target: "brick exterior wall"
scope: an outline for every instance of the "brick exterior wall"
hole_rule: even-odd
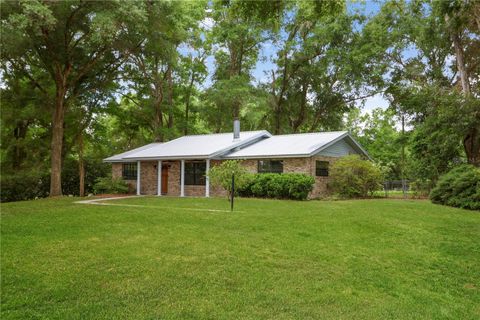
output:
[[[166,163],[168,166],[168,189],[167,196],[180,196],[180,161],[171,161]]]
[[[329,168],[338,158],[334,157],[318,156],[313,156],[315,157],[308,158],[310,163],[310,174],[315,178],[315,182],[314,187],[309,197],[312,198],[318,198],[323,197],[329,194],[328,185],[331,179],[330,177],[316,176],[316,160],[323,161],[329,161]]]
[[[122,170],[123,164],[121,163],[112,163],[112,178],[116,179],[118,178],[122,178]],[[128,193],[131,194],[135,194],[136,192],[136,180],[125,180],[127,183],[129,187]]]
[[[145,195],[157,195],[157,161],[142,161],[140,167],[141,174],[140,181],[141,181],[140,194]]]
[[[327,186],[330,179],[329,177],[316,177],[315,172],[316,160],[327,161],[331,164],[339,158],[322,156],[316,156],[308,158],[290,158],[278,159],[283,161],[284,173],[302,173],[310,175],[315,178],[315,183],[314,188],[309,197],[310,198],[316,198],[324,196],[328,194],[328,190]],[[157,161],[141,161],[141,194],[150,195],[157,195]],[[180,161],[163,161],[162,164],[168,166],[168,196],[180,196]],[[205,196],[205,186],[184,185],[185,196],[196,196],[200,197]],[[258,160],[254,159],[251,159],[242,161],[242,165],[251,173],[256,173]],[[122,177],[122,163],[112,163],[112,177]],[[210,186],[210,196],[226,196],[226,192],[223,188]],[[133,194],[136,188],[136,180],[127,180],[132,189]],[[211,160],[211,167],[220,164],[222,160]]]
[[[206,189],[204,185],[186,185],[185,184],[184,189],[185,196],[204,197],[205,195]],[[210,192],[212,191],[211,189]]]

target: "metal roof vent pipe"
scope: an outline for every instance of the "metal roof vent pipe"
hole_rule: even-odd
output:
[[[240,139],[240,120],[236,119],[234,119],[234,123],[233,124],[234,128],[233,135],[233,140],[235,141]]]

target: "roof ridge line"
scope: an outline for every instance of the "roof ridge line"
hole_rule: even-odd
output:
[[[176,139],[182,138],[185,137],[205,136],[210,135],[230,134],[233,134],[233,130],[232,132],[228,132],[212,133],[197,134],[189,135],[184,135],[177,138]],[[252,130],[248,131],[240,131],[240,133],[259,132],[265,132],[268,130]],[[174,140],[169,140],[172,141]]]
[[[272,135],[272,137],[288,136],[303,135],[321,134],[332,133],[345,133],[349,131],[345,130],[342,130],[340,131],[332,131],[316,132],[298,133],[286,134],[276,135]]]

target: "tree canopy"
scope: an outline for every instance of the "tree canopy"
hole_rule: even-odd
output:
[[[347,129],[351,131],[379,165],[388,169],[388,178],[435,179],[461,162],[480,166],[480,3],[472,0],[433,1],[429,0],[390,0],[380,3],[378,10],[367,10],[368,4],[337,1],[247,1],[243,0],[187,1],[33,1],[0,1],[1,36],[1,145],[2,187],[15,184],[20,176],[36,190],[18,197],[55,196],[64,193],[83,193],[91,189],[93,177],[107,175],[108,169],[100,159],[154,141],[166,141],[188,134],[231,131],[233,119],[241,119],[242,130],[265,129],[277,134]],[[387,99],[389,106],[385,109],[363,109],[365,100],[372,96]],[[403,118],[405,130],[400,129]]]

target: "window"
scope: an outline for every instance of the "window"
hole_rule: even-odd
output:
[[[316,161],[316,176],[328,176],[329,174],[329,162],[327,161]]]
[[[135,163],[124,163],[122,167],[122,178],[126,180],[133,180],[137,179],[137,164]]]
[[[258,173],[283,173],[283,161],[279,160],[259,160],[258,163]]]
[[[205,185],[206,163],[204,162],[186,162],[185,165],[185,179],[184,181],[185,185]]]

